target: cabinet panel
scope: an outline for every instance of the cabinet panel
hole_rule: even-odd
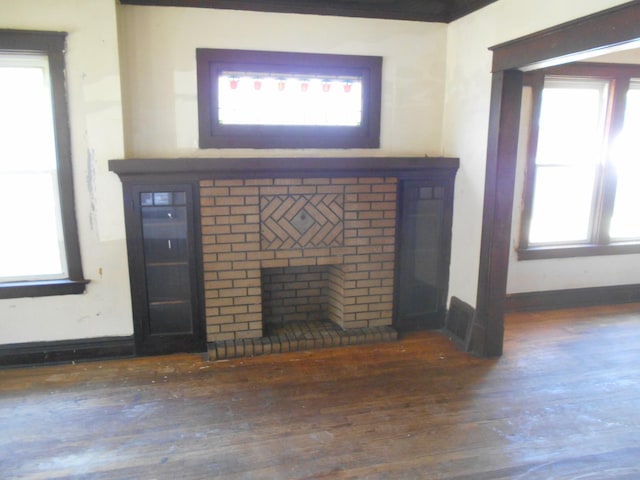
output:
[[[167,301],[163,302],[151,302],[149,306],[149,326],[151,335],[176,334],[191,334],[193,330],[192,319],[192,311],[190,303],[186,301]]]
[[[190,299],[191,295],[191,291],[189,266],[186,262],[183,264],[157,264],[147,265],[146,271],[147,283],[147,292],[149,303],[182,300],[186,301]]]

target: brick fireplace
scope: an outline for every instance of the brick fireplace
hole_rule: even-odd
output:
[[[210,358],[215,359],[392,340],[405,330],[442,328],[445,322],[455,172],[459,165],[458,159],[421,157],[352,157],[344,158],[196,158],[111,160],[109,166],[122,180],[136,350],[139,354],[150,354],[208,350]],[[175,285],[156,293],[154,286]],[[429,285],[425,285],[425,267],[429,267]]]
[[[256,349],[283,349],[282,344],[274,347],[271,333],[299,321],[308,328],[309,322],[330,322],[338,328],[339,343],[365,342],[375,335],[379,340],[396,338],[391,327],[392,320],[396,217],[397,181],[395,177],[323,177],[235,179],[201,179],[200,194],[207,340],[213,357],[224,357],[258,353]],[[317,334],[316,340],[325,345],[330,334]],[[305,341],[313,341],[315,334],[310,332]],[[293,349],[289,341],[286,348]]]

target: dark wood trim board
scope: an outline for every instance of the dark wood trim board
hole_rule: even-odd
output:
[[[119,0],[124,5],[164,6],[227,9],[272,12],[371,18],[419,21],[426,22],[450,22],[492,3],[497,0],[458,0],[444,2],[440,0],[402,0],[384,1],[376,0],[370,1],[366,0],[350,1],[325,0],[321,1],[313,0]]]
[[[457,297],[453,296],[450,300],[450,305],[446,316],[444,334],[455,344],[464,350],[467,350],[467,343],[470,336],[472,326],[475,313],[475,309],[470,305]]]
[[[506,312],[586,307],[640,302],[640,284],[586,288],[510,294],[506,296],[505,308]]]
[[[45,342],[35,342],[0,345],[0,368],[14,366],[22,366],[44,364],[63,363],[112,358],[134,357],[135,352],[133,336],[125,336],[123,337],[106,337],[86,339]]]

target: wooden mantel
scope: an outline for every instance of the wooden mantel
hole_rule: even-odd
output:
[[[346,176],[354,175],[363,176],[400,176],[404,177],[419,174],[455,171],[459,168],[459,158],[435,157],[414,157],[399,156],[397,157],[290,157],[266,158],[262,157],[222,158],[200,158],[196,157],[180,158],[138,158],[109,161],[109,169],[122,177],[144,175],[189,174],[197,176],[215,173],[217,177],[229,178],[252,177],[271,177],[275,175],[289,177]]]

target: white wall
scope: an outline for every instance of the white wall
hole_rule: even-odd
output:
[[[114,0],[0,0],[0,28],[63,31],[68,32],[66,60],[76,206],[83,266],[85,277],[91,280],[85,294],[64,296],[0,300],[0,344],[109,336],[132,335],[132,324],[120,183],[117,177],[107,170],[107,159],[123,157],[122,114],[118,56],[117,24]]]
[[[119,10],[123,87],[125,102],[125,140],[127,157],[225,156],[376,155],[441,155],[441,135],[444,95],[444,81],[446,46],[446,25],[415,22],[186,8],[122,6]],[[222,150],[198,150],[196,63],[195,52],[198,47],[326,53],[383,56],[381,148],[377,150],[257,150],[230,149]]]
[[[640,64],[640,42],[634,42],[631,44],[634,48],[619,50],[615,50],[611,53],[588,58],[584,61],[590,62],[613,63]]]
[[[454,218],[450,293],[475,306],[477,286],[489,112],[491,77],[490,73],[492,56],[489,47],[626,2],[626,0],[588,0],[559,2],[555,0],[501,0],[450,24],[448,30],[446,88],[443,130],[443,149],[446,154],[461,157],[461,168],[457,176]],[[511,262],[508,289],[509,293],[634,283],[640,283],[640,257],[636,255],[544,261]]]

